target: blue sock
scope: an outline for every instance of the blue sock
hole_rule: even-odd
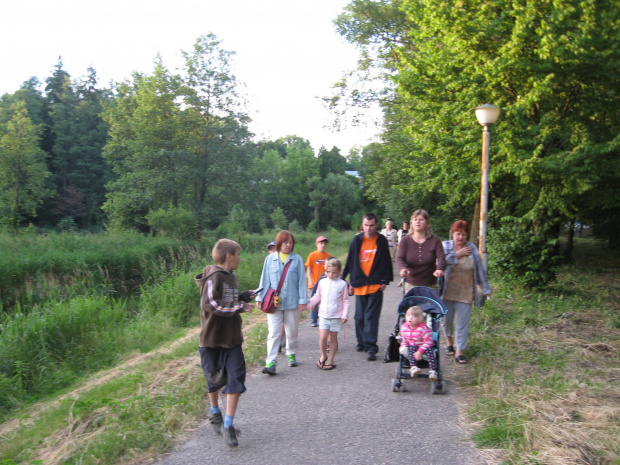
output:
[[[233,416],[225,415],[224,422],[224,427],[227,428],[232,427],[234,418]]]
[[[210,412],[213,414],[217,413],[221,413],[219,406],[211,406],[210,408]]]

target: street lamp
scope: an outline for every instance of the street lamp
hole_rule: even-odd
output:
[[[488,203],[488,186],[490,147],[490,135],[489,126],[495,123],[500,113],[500,108],[490,104],[484,104],[474,109],[479,123],[483,126],[482,149],[481,174],[480,216],[479,237],[479,251],[485,270],[485,272],[488,268],[488,256],[486,246]]]

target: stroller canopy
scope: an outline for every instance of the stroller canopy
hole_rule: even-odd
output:
[[[444,316],[447,312],[447,310],[444,303],[437,292],[428,287],[420,286],[412,288],[405,296],[398,306],[398,313],[404,315],[409,307],[414,306],[420,306],[425,313]]]

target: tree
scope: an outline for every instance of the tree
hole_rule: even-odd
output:
[[[63,64],[60,58],[52,75],[46,79],[46,95],[44,99],[44,107],[45,113],[41,119],[45,123],[41,147],[49,154],[49,165],[52,175],[49,180],[50,187],[57,192],[57,196],[48,200],[45,205],[40,220],[49,223],[56,223],[62,218],[69,216],[79,221],[83,227],[100,224],[102,220],[101,207],[105,199],[105,185],[110,176],[110,170],[102,156],[102,149],[107,137],[107,126],[101,118],[102,102],[109,98],[109,91],[97,89],[97,79],[95,69],[89,68],[87,77],[73,81],[67,72],[63,70]],[[26,82],[16,94],[29,96],[29,108],[34,107],[41,111],[33,94],[36,81],[31,80]],[[68,205],[72,205],[79,199],[82,205],[67,209]]]
[[[329,173],[343,175],[347,167],[347,160],[340,154],[340,150],[336,147],[334,147],[329,151],[326,150],[324,146],[319,151],[318,158],[320,162],[319,176],[322,178],[326,178]]]
[[[392,172],[406,175],[408,187],[400,183],[399,189],[438,194],[439,208],[472,211],[478,196],[480,132],[471,109],[487,101],[504,109],[493,129],[494,137],[491,158],[491,229],[497,229],[509,218],[518,218],[522,237],[544,231],[542,238],[535,243],[540,256],[551,257],[558,253],[555,241],[564,222],[591,207],[582,203],[584,198],[593,200],[613,162],[617,167],[620,101],[614,97],[620,84],[617,70],[620,54],[618,36],[620,17],[618,3],[605,0],[584,4],[575,0],[544,1],[520,5],[511,1],[433,2],[426,0],[396,0],[380,2],[353,1],[338,22],[342,34],[369,50],[373,45],[378,64],[393,73],[393,98],[384,102],[388,130],[383,140],[389,148],[394,147],[394,136],[406,137],[408,150],[395,152],[385,163],[393,166]],[[607,201],[607,209],[618,208],[618,196]],[[618,185],[617,168],[611,175]],[[516,248],[521,247],[518,236],[513,242]]]
[[[119,86],[115,103],[105,109],[104,118],[110,125],[110,139],[104,150],[105,157],[112,165],[117,178],[108,184],[110,192],[104,208],[109,213],[113,226],[149,229],[144,216],[153,209],[163,208],[170,204],[175,208],[184,207],[195,215],[201,227],[217,225],[225,219],[234,205],[250,201],[252,193],[243,187],[250,164],[248,149],[250,134],[247,128],[248,117],[240,110],[242,102],[236,92],[237,83],[230,70],[229,58],[231,53],[221,49],[219,40],[211,34],[198,39],[191,52],[183,52],[186,62],[184,75],[172,75],[158,57],[153,76],[135,74],[132,81]]]
[[[350,176],[339,174],[329,173],[325,179],[318,177],[311,178],[308,182],[308,189],[313,189],[309,194],[310,200],[309,206],[314,207],[314,221],[319,223],[321,228],[332,227],[339,229],[348,229],[351,224],[352,215],[360,208],[360,194],[361,190],[356,179]]]
[[[115,228],[136,228],[147,231],[148,225],[145,217],[149,211],[166,207],[170,204],[175,208],[179,207],[179,202],[189,182],[191,157],[184,149],[180,133],[182,126],[181,110],[176,100],[179,94],[179,78],[171,75],[160,59],[156,59],[153,76],[134,75],[133,85],[128,83],[119,86],[119,94],[114,105],[108,105],[103,114],[103,118],[110,126],[110,139],[104,148],[104,156],[111,164],[117,178],[108,184],[108,199],[103,207],[110,217],[111,225]]]
[[[313,212],[309,207],[309,191],[307,187],[307,180],[319,174],[319,160],[315,157],[311,147],[307,141],[298,140],[287,146],[287,156],[280,166],[279,177],[278,181],[279,187],[279,193],[275,203],[282,208],[286,213],[289,222],[296,220],[303,226],[307,225],[313,217]]]
[[[220,40],[213,34],[208,34],[198,38],[191,52],[182,52],[186,62],[185,68],[186,72],[182,88],[187,109],[185,117],[185,123],[191,131],[188,136],[192,151],[196,156],[196,169],[192,170],[191,188],[194,199],[193,210],[198,212],[203,224],[219,224],[229,213],[234,205],[251,202],[252,193],[237,187],[246,182],[246,174],[250,166],[248,151],[251,134],[248,129],[250,119],[244,110],[245,103],[239,93],[239,83],[232,72],[231,61],[235,53],[222,49]]]
[[[39,139],[37,127],[30,121],[24,102],[18,102],[12,107],[10,116],[2,115],[1,120],[8,120],[0,129],[0,222],[16,231],[23,215],[36,216],[37,208],[50,193],[45,187],[45,179],[50,175],[45,163],[45,154],[39,147]]]

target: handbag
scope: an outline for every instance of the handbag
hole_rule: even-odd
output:
[[[487,299],[480,285],[477,285],[475,301],[474,304],[476,308],[482,308],[484,305]]]
[[[397,338],[399,331],[399,326],[397,322],[394,331],[390,335],[388,339],[388,343],[384,357],[383,363],[388,363],[392,362],[399,361],[400,351],[399,353],[400,344]]]
[[[293,260],[290,260],[285,266],[282,273],[278,286],[276,290],[269,288],[263,300],[263,304],[261,306],[261,310],[265,313],[273,313],[279,305],[279,301],[276,306],[276,298],[279,299],[279,295],[284,282],[285,277],[290,266]]]

